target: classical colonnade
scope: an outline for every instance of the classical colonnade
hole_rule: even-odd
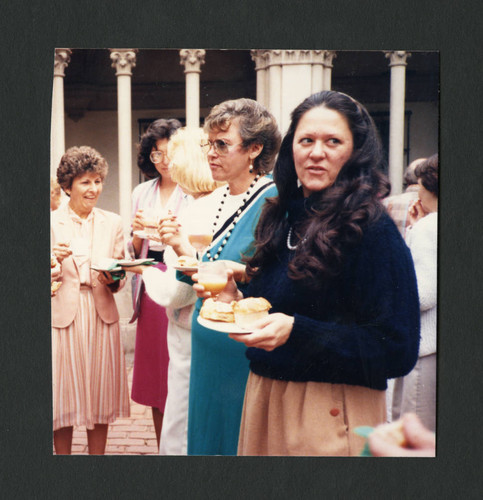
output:
[[[337,55],[335,51],[321,50],[251,50],[251,57],[255,63],[256,77],[256,98],[272,112],[279,123],[282,133],[288,128],[290,111],[311,93],[331,88],[333,62]],[[117,78],[119,176],[119,212],[128,228],[130,217],[132,139],[131,126],[131,89],[132,71],[136,64],[137,49],[109,49],[113,67]],[[411,55],[404,51],[384,51],[391,69],[389,156],[389,174],[393,194],[401,193],[402,189],[404,146],[405,85],[407,58]],[[65,149],[64,101],[63,81],[66,69],[70,61],[71,50],[67,48],[57,48],[55,52],[52,111],[51,138],[51,173],[53,174]],[[205,49],[181,49],[180,54],[180,64],[184,66],[186,95],[186,127],[198,127],[200,118],[200,78],[201,68],[205,61]]]

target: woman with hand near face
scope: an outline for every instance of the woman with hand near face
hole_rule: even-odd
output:
[[[239,455],[309,455],[346,456],[359,454],[364,442],[352,429],[359,425],[374,426],[386,420],[385,395],[387,379],[409,373],[417,358],[419,335],[419,316],[415,274],[410,254],[394,224],[378,200],[388,192],[388,184],[379,171],[382,161],[382,151],[374,123],[365,109],[352,98],[339,92],[325,91],[309,97],[293,111],[291,124],[281,146],[273,175],[280,195],[266,202],[255,233],[255,254],[248,260],[247,271],[252,277],[244,296],[263,297],[272,304],[271,314],[257,322],[251,334],[229,336],[246,347],[250,368],[245,397],[238,451]],[[243,296],[231,280],[218,299],[228,301]],[[195,285],[200,295],[208,295],[200,285]]]
[[[51,214],[51,239],[52,251],[61,268],[55,279],[63,283],[52,299],[52,353],[54,446],[57,454],[71,454],[73,426],[85,426],[87,431],[89,454],[104,454],[109,423],[129,416],[129,395],[123,348],[120,341],[119,316],[113,294],[123,286],[124,280],[115,281],[109,273],[101,274],[90,269],[91,264],[99,264],[103,258],[124,259],[124,246],[122,222],[120,216],[95,207],[102,190],[108,167],[103,157],[93,148],[84,146],[69,148],[62,158],[57,171],[58,182],[69,198],[69,202]]]
[[[421,338],[418,362],[412,371],[403,378],[396,380],[394,388],[393,401],[393,420],[397,419],[406,412],[412,412],[418,415],[424,425],[431,431],[435,431],[436,423],[436,363],[437,341],[437,245],[438,223],[438,155],[435,154],[416,167],[415,174],[418,179],[419,189],[418,200],[414,203],[409,212],[411,226],[407,230],[405,239],[413,258],[417,277],[419,298],[421,314]]]
[[[164,246],[161,242],[139,237],[139,231],[144,231],[143,218],[145,213],[150,210],[158,214],[170,212],[176,216],[192,199],[184,193],[171,178],[167,153],[169,139],[181,125],[179,121],[174,119],[158,119],[151,124],[141,139],[138,155],[138,167],[150,180],[139,185],[134,189],[132,194],[133,232],[132,240],[127,244],[133,258],[153,258],[159,263],[157,267],[165,271],[164,256]],[[137,319],[135,352],[131,398],[136,402],[151,407],[157,442],[159,446],[164,410],[167,394],[167,383],[169,358],[166,338],[167,334],[168,320],[165,309],[150,299],[145,290],[141,275],[137,275],[133,280],[133,302],[134,312],[131,322]]]

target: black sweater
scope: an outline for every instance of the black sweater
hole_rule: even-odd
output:
[[[341,275],[332,281],[325,291],[315,293],[287,276],[287,266],[294,253],[284,244],[260,276],[253,279],[247,290],[246,296],[265,297],[274,306],[270,312],[281,312],[295,317],[293,328],[287,343],[270,352],[253,347],[247,350],[251,370],[258,375],[275,379],[295,381],[313,381],[357,385],[383,390],[387,387],[387,379],[403,376],[411,370],[417,361],[419,344],[420,315],[415,271],[410,253],[389,215],[383,215],[378,221],[366,229],[360,243],[347,252]]]

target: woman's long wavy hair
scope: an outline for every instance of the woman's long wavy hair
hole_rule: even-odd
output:
[[[361,239],[366,226],[380,217],[385,212],[380,200],[389,193],[390,187],[388,180],[382,172],[384,157],[380,139],[372,118],[363,106],[348,95],[333,91],[325,91],[311,95],[292,111],[290,127],[282,142],[280,151],[274,170],[274,179],[278,189],[278,197],[267,200],[255,233],[255,251],[253,257],[247,260],[249,275],[261,274],[265,265],[272,261],[280,245],[284,245],[289,227],[287,212],[291,201],[302,196],[301,190],[297,185],[297,177],[293,157],[293,145],[294,135],[300,120],[308,110],[321,106],[336,111],[346,118],[353,137],[353,150],[351,156],[341,169],[334,183],[324,190],[311,194],[308,201],[309,217],[293,229],[294,239],[304,240],[298,247],[288,267],[288,274],[291,279],[303,281],[310,288],[319,289],[325,281],[338,275],[342,267],[345,251]]]

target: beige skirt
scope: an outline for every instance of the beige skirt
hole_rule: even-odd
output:
[[[97,315],[91,290],[81,287],[79,310],[72,324],[65,328],[52,328],[52,366],[53,388],[53,430],[73,426],[84,426],[88,429],[93,429],[95,424],[109,424],[119,417],[128,417],[130,412],[128,384],[124,353],[120,339],[119,323],[107,324]]]
[[[353,429],[359,426],[375,426],[386,421],[385,391],[371,389],[366,387],[316,382],[291,382],[269,379],[250,372],[247,383],[239,438],[238,455],[255,456],[358,456],[364,447],[365,439],[353,433]]]

